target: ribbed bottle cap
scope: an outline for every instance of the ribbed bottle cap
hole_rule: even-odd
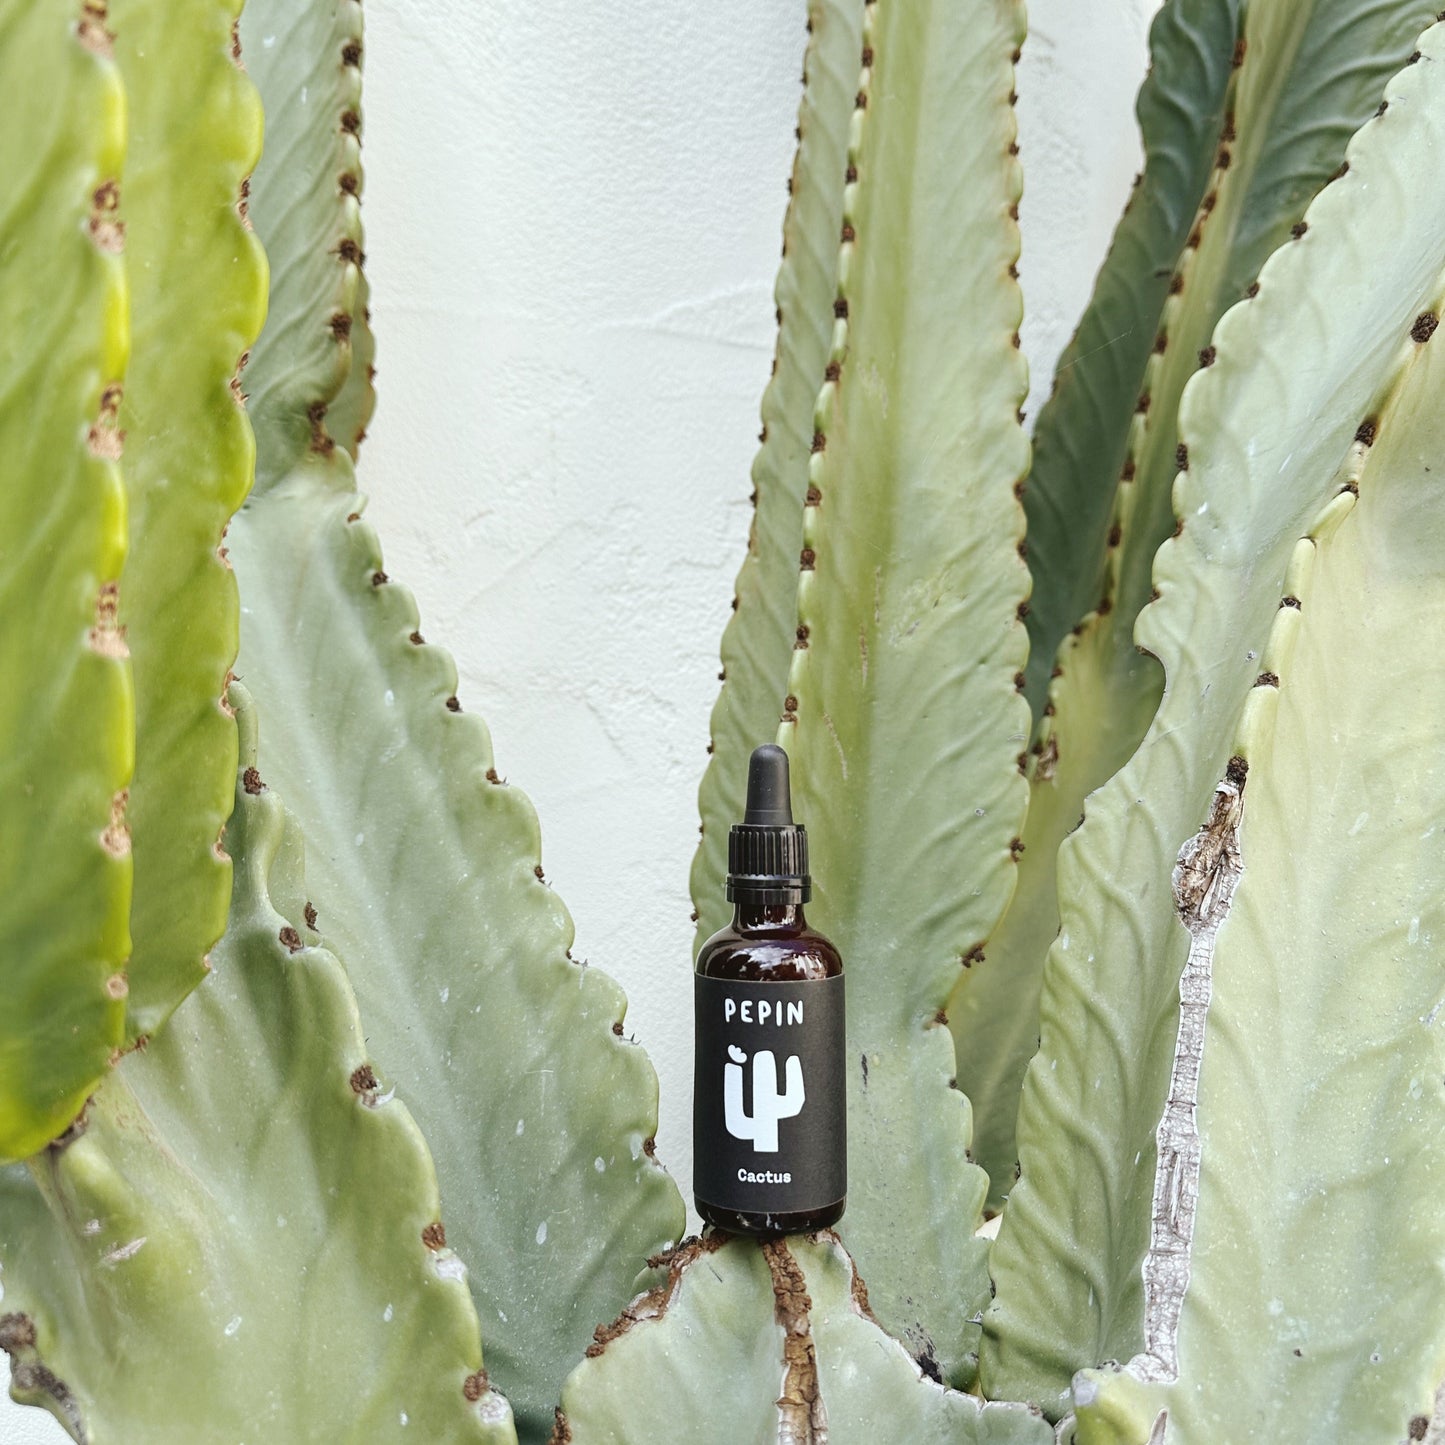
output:
[[[806,829],[792,819],[788,756],[780,746],[769,744],[757,748],[750,758],[746,814],[744,820],[729,830],[727,896],[730,901],[744,900],[761,903],[804,903],[811,897]]]

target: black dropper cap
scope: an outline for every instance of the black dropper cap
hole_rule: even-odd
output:
[[[805,903],[811,897],[806,830],[792,820],[788,753],[774,743],[758,747],[750,757],[746,817],[729,831],[727,899],[760,903]]]

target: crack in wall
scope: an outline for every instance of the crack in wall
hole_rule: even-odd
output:
[[[1202,1147],[1197,1122],[1197,1099],[1217,933],[1227,914],[1243,868],[1239,840],[1247,763],[1235,756],[1215,791],[1209,819],[1181,849],[1172,877],[1177,912],[1191,939],[1188,957],[1179,980],[1180,1015],[1168,1094],[1156,1135],[1157,1156],[1149,1248],[1142,1266],[1145,1295],[1145,1348],[1126,1368],[1140,1380],[1166,1384],[1178,1379],[1178,1326],[1190,1275]],[[1150,1445],[1163,1445],[1168,1415],[1161,1413],[1150,1436]]]

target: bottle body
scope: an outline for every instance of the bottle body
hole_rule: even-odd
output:
[[[766,1235],[814,1231],[837,1222],[846,1202],[846,1085],[842,959],[830,941],[806,925],[800,904],[740,902],[732,925],[709,938],[698,954],[695,971],[696,1019],[694,1122],[696,1208],[705,1222],[732,1233]]]

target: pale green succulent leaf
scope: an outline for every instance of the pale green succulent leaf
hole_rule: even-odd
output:
[[[1172,1116],[1166,1136],[1181,1205],[1169,1240],[1156,1234],[1150,1249],[1186,1243],[1189,1279],[1181,1301],[1171,1297],[1161,1270],[1146,1265],[1146,1352],[1120,1375],[1100,1375],[1079,1386],[1081,1439],[1089,1445],[1149,1439],[1114,1424],[1116,1398],[1153,1420],[1165,1410],[1170,1445],[1298,1436],[1381,1445],[1421,1437],[1445,1371],[1445,1073],[1445,983],[1437,940],[1445,938],[1445,898],[1432,841],[1445,827],[1445,771],[1436,759],[1445,674],[1420,664],[1419,640],[1445,626],[1445,492],[1445,349],[1430,343],[1412,363],[1358,475],[1359,503],[1341,505],[1298,551],[1289,585],[1302,606],[1280,610],[1262,658],[1270,679],[1252,693],[1235,747],[1249,769],[1227,827],[1239,856],[1220,863],[1234,887],[1210,938],[1197,942],[1181,988],[1191,1001],[1186,1035],[1204,1054],[1192,1087],[1198,1124]]]
[[[12,1395],[48,1409],[85,1445],[239,1440],[385,1442],[411,1440],[516,1445],[508,1409],[483,1374],[478,1326],[460,1261],[433,1236],[439,1206],[435,1173],[415,1121],[373,1067],[345,970],[308,924],[303,901],[291,915],[277,910],[282,899],[307,899],[301,841],[278,796],[261,779],[253,713],[238,692],[246,738],[227,845],[236,860],[233,907],[212,975],[148,1050],[131,1055],[98,1090],[74,1139],[0,1173],[0,1260],[5,1291],[0,1342],[12,1355]]]
[[[246,65],[261,94],[266,114],[266,147],[250,186],[250,214],[271,260],[268,320],[242,377],[257,438],[257,495],[285,476],[291,460],[314,448],[321,454],[337,442],[349,449],[347,436],[331,429],[330,409],[343,392],[350,394],[357,356],[356,337],[361,316],[363,244],[359,201],[363,176],[359,151],[363,26],[359,0],[306,0],[291,5],[277,0],[247,0],[238,30]]]
[[[1150,30],[1150,70],[1135,104],[1146,159],[1075,335],[1059,359],[1053,392],[1038,416],[1025,496],[1029,563],[1034,582],[1026,618],[1030,639],[1027,693],[1037,712],[1051,704],[1031,753],[1029,802],[1014,900],[972,967],[960,976],[946,1007],[957,1056],[959,1084],[974,1108],[973,1155],[990,1177],[988,1209],[1001,1209],[1017,1175],[1016,1119],[1024,1072],[1037,1047],[1043,962],[1058,930],[1056,857],[1059,845],[1083,816],[1084,798],[1128,760],[1158,704],[1158,664],[1133,652],[1116,659],[1116,646],[1131,630],[1092,617],[1077,637],[1068,635],[1105,595],[1107,542],[1119,475],[1128,454],[1136,405],[1173,278],[1216,164],[1240,22],[1238,0],[1176,0],[1160,9]]]
[[[815,0],[809,7],[810,36],[805,63],[805,87],[798,120],[799,139],[783,233],[783,255],[775,290],[779,323],[774,372],[762,399],[762,444],[752,470],[755,506],[747,554],[735,584],[736,609],[722,636],[723,685],[711,719],[711,753],[698,795],[703,835],[692,868],[692,892],[700,942],[722,927],[731,915],[724,889],[728,828],[744,815],[747,760],[753,748],[772,737],[781,714],[796,635],[796,582],[803,543],[803,515],[814,426],[814,407],[831,350],[849,131],[857,91],[864,0]]]
[[[1088,819],[1059,851],[1062,931],[1044,971],[1041,1047],[1026,1076],[1019,1131],[1023,1177],[1010,1199],[992,1261],[998,1297],[986,1321],[983,1379],[987,1391],[1065,1408],[1074,1370],[1132,1356],[1145,1348],[1144,1266],[1155,1212],[1156,1136],[1171,1088],[1180,983],[1191,940],[1175,911],[1174,870],[1182,849],[1206,823],[1255,683],[1270,670],[1265,648],[1289,590],[1295,544],[1347,507],[1375,421],[1407,374],[1445,282],[1445,199],[1433,183],[1445,131],[1445,87],[1437,59],[1443,37],[1433,30],[1421,45],[1424,57],[1387,87],[1388,111],[1366,125],[1348,148],[1349,172],[1310,205],[1305,234],[1276,253],[1261,271],[1257,297],[1226,314],[1212,338],[1219,359],[1184,391],[1179,423],[1190,463],[1174,487],[1183,533],[1160,549],[1154,576],[1162,599],[1139,616],[1138,639],[1163,662],[1169,682],[1158,716],[1133,760],[1090,801]]]
[[[651,1155],[657,1116],[657,1080],[643,1051],[621,1036],[625,999],[606,974],[570,959],[571,920],[541,876],[537,819],[526,797],[497,773],[485,724],[461,710],[452,658],[423,641],[412,595],[386,577],[376,536],[363,520],[349,453],[330,436],[325,419],[354,359],[336,314],[354,315],[360,235],[354,134],[339,119],[357,104],[360,8],[349,0],[296,7],[278,0],[252,0],[242,29],[248,61],[272,119],[271,144],[252,189],[252,218],[271,254],[275,279],[268,327],[247,371],[259,447],[257,490],[232,527],[230,545],[244,600],[239,668],[271,739],[268,775],[306,828],[312,885],[327,901],[319,924],[345,955],[374,1055],[422,1126],[437,1163],[447,1238],[469,1269],[493,1378],[513,1402],[523,1439],[545,1439],[562,1380],[598,1322],[616,1315],[647,1255],[680,1236],[685,1218],[677,1189]]]
[[[665,1438],[676,1445],[872,1445],[881,1440],[907,1441],[911,1445],[1053,1445],[1054,1430],[1024,1406],[984,1403],[924,1378],[915,1361],[874,1320],[852,1262],[834,1235],[792,1239],[764,1243],[715,1237],[691,1241],[669,1259],[667,1278],[604,1331],[566,1383],[556,1439],[576,1445],[608,1445]]]
[[[811,1299],[810,1324],[816,1354],[819,1392],[827,1413],[827,1441],[832,1445],[870,1445],[887,1438],[914,1445],[1053,1445],[1055,1433],[1037,1411],[1012,1403],[984,1403],[923,1377],[912,1359],[881,1334],[851,1260],[840,1245],[824,1237],[817,1242],[791,1242]]]
[[[600,1445],[665,1436],[676,1445],[747,1445],[777,1439],[779,1385],[783,1378],[783,1328],[776,1322],[770,1270],[761,1250],[749,1241],[714,1237],[686,1242],[669,1260],[667,1278],[631,1303],[614,1325],[603,1330],[567,1380],[560,1397],[573,1445]]]
[[[133,766],[134,712],[130,665],[115,625],[115,589],[126,553],[126,513],[114,413],[129,344],[125,286],[112,200],[125,149],[123,89],[98,25],[79,31],[80,6],[58,0],[5,0],[0,5],[0,93],[7,97],[0,153],[0,451],[0,677],[0,993],[0,1159],[27,1156],[67,1128],[122,1040],[132,872],[122,804]]]
[[[1011,215],[1021,182],[1013,152],[1012,54],[1023,37],[1023,9],[1007,0],[869,7],[849,158],[858,178],[845,191],[846,238],[840,250],[834,378],[820,392],[803,540],[811,559],[798,578],[798,635],[780,739],[792,757],[796,813],[808,826],[816,894],[810,917],[841,947],[848,979],[849,1198],[840,1233],[869,1282],[878,1318],[916,1354],[956,1385],[970,1378],[988,1285],[977,1225],[987,1179],[968,1159],[969,1102],[951,1086],[955,1061],[942,1010],[964,960],[994,927],[1012,891],[1027,788],[1016,761],[1028,742],[1028,709],[1015,684],[1027,647],[1020,615],[1028,574],[1018,551],[1024,520],[1013,490],[1028,461],[1018,415],[1027,373],[1015,343],[1022,298],[1011,275],[1020,239]]]
[[[224,693],[239,641],[236,585],[221,552],[226,525],[251,485],[255,455],[250,425],[231,383],[262,324],[266,292],[265,258],[238,211],[243,185],[260,152],[262,116],[254,88],[232,56],[232,30],[241,0],[111,0],[109,22],[116,32],[115,55],[126,89],[130,139],[121,203],[132,310],[133,352],[121,410],[132,544],[119,601],[136,687],[136,766],[128,810],[136,857],[127,1028],[132,1037],[150,1035],[205,974],[207,951],[223,932],[231,890],[230,867],[218,839],[231,807],[237,752],[235,724],[224,708]]]
[[[1170,491],[1181,460],[1177,419],[1181,389],[1197,369],[1220,314],[1242,296],[1272,248],[1289,239],[1306,203],[1342,162],[1346,140],[1377,109],[1386,79],[1402,65],[1433,11],[1416,0],[1363,4],[1358,0],[1323,0],[1310,6],[1276,1],[1248,8],[1225,120],[1210,139],[1207,187],[1188,237],[1172,262],[1168,294],[1157,314],[1136,316],[1132,325],[1149,333],[1152,348],[1136,394],[1115,420],[1131,480],[1119,485],[1099,606],[1060,647],[1050,694],[1051,714],[1043,719],[1035,742],[1030,813],[1017,892],[1003,925],[987,947],[987,965],[965,975],[950,1006],[964,1087],[979,1119],[976,1156],[991,1175],[995,1207],[1006,1197],[1017,1157],[1015,1130],[1020,1080],[1038,1034],[1038,1002],[1044,958],[1058,927],[1055,861],[1059,844],[1085,813],[1086,799],[1129,759],[1155,715],[1163,684],[1162,669],[1134,645],[1134,622],[1151,597],[1153,555],[1176,526]],[[1161,13],[1154,39],[1196,59],[1205,52],[1200,33],[1182,29],[1173,4]],[[1087,406],[1058,406],[1050,430],[1087,436]],[[1235,6],[1215,0],[1214,51],[1225,45],[1237,19]],[[1186,90],[1172,94],[1171,116],[1191,104]],[[1096,307],[1111,298],[1107,262]],[[1193,103],[1206,115],[1215,101],[1212,89]],[[1156,73],[1179,67],[1156,49]],[[1049,585],[1040,580],[1032,606]]]

